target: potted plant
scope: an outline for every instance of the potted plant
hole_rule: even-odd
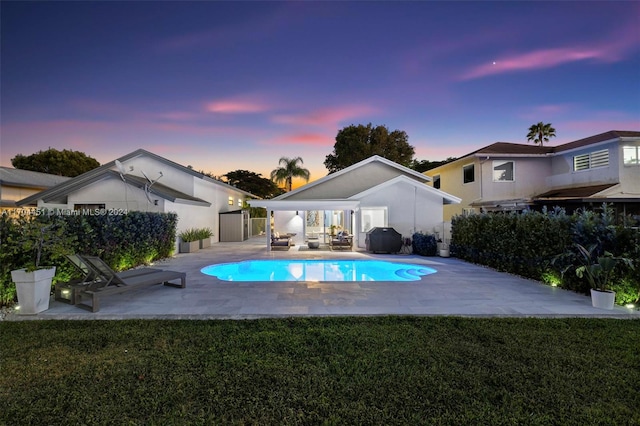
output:
[[[16,286],[19,310],[18,314],[36,314],[49,308],[52,282],[56,270],[55,266],[40,266],[44,254],[64,255],[69,253],[65,237],[65,223],[60,221],[49,223],[45,223],[35,218],[25,222],[21,229],[20,243],[19,248],[23,253],[29,253],[28,260],[22,268],[11,271],[12,279]]]
[[[198,250],[200,246],[200,240],[199,236],[198,229],[194,228],[190,228],[183,231],[179,233],[180,242],[179,245],[179,253],[190,253],[194,252]]]
[[[596,245],[592,245],[588,249],[581,245],[576,244],[579,254],[579,258],[582,264],[576,268],[576,275],[580,278],[585,277],[591,286],[591,290],[592,306],[597,308],[612,309],[615,301],[615,292],[609,289],[610,281],[614,270],[618,264],[624,264],[632,268],[633,263],[630,259],[618,257],[614,257],[610,252],[605,251],[603,255],[597,257],[595,254]]]
[[[209,228],[202,228],[197,230],[199,241],[199,248],[201,249],[206,248],[211,246],[211,238],[213,235],[213,231]]]

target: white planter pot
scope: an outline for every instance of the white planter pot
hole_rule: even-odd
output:
[[[23,269],[11,271],[12,279],[15,282],[18,299],[18,303],[20,308],[17,312],[22,315],[36,314],[43,311],[47,310],[49,307],[52,279],[55,274],[56,267],[46,269],[41,269],[31,272],[27,272]]]
[[[439,254],[440,252],[440,257],[448,257],[450,256],[449,249],[447,248],[441,248]]]
[[[591,289],[592,306],[596,308],[605,309],[609,309],[609,310],[613,309],[614,304],[615,300],[615,292],[611,291],[600,291]]]

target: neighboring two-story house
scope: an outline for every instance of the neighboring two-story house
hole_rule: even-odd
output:
[[[572,212],[576,208],[600,205],[604,202],[610,203],[621,213],[640,215],[640,131],[610,131],[554,147],[498,142],[475,151],[447,164],[425,172],[431,179],[434,187],[461,198],[462,203],[445,205],[444,220],[449,222],[454,215],[484,211],[506,211],[561,206]]]

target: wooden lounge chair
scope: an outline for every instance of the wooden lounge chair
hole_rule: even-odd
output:
[[[329,244],[331,250],[340,249],[340,250],[345,249],[351,250],[353,242],[353,237],[346,232],[340,232],[336,237],[332,237]]]
[[[137,275],[119,274],[112,270],[103,260],[98,257],[92,256],[82,256],[83,260],[92,268],[100,273],[101,279],[90,284],[85,287],[78,293],[77,302],[76,306],[95,312],[99,311],[99,297],[123,292],[144,286],[159,284],[180,288],[186,288],[186,273],[149,268]],[[91,304],[82,303],[82,298],[91,298]],[[180,279],[180,284],[169,282]]]

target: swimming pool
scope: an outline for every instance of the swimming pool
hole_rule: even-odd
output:
[[[423,265],[391,262],[374,260],[250,260],[240,262],[211,265],[201,269],[202,273],[226,281],[313,281],[317,282],[346,281],[415,281],[420,280],[422,276],[435,273],[435,269]]]

